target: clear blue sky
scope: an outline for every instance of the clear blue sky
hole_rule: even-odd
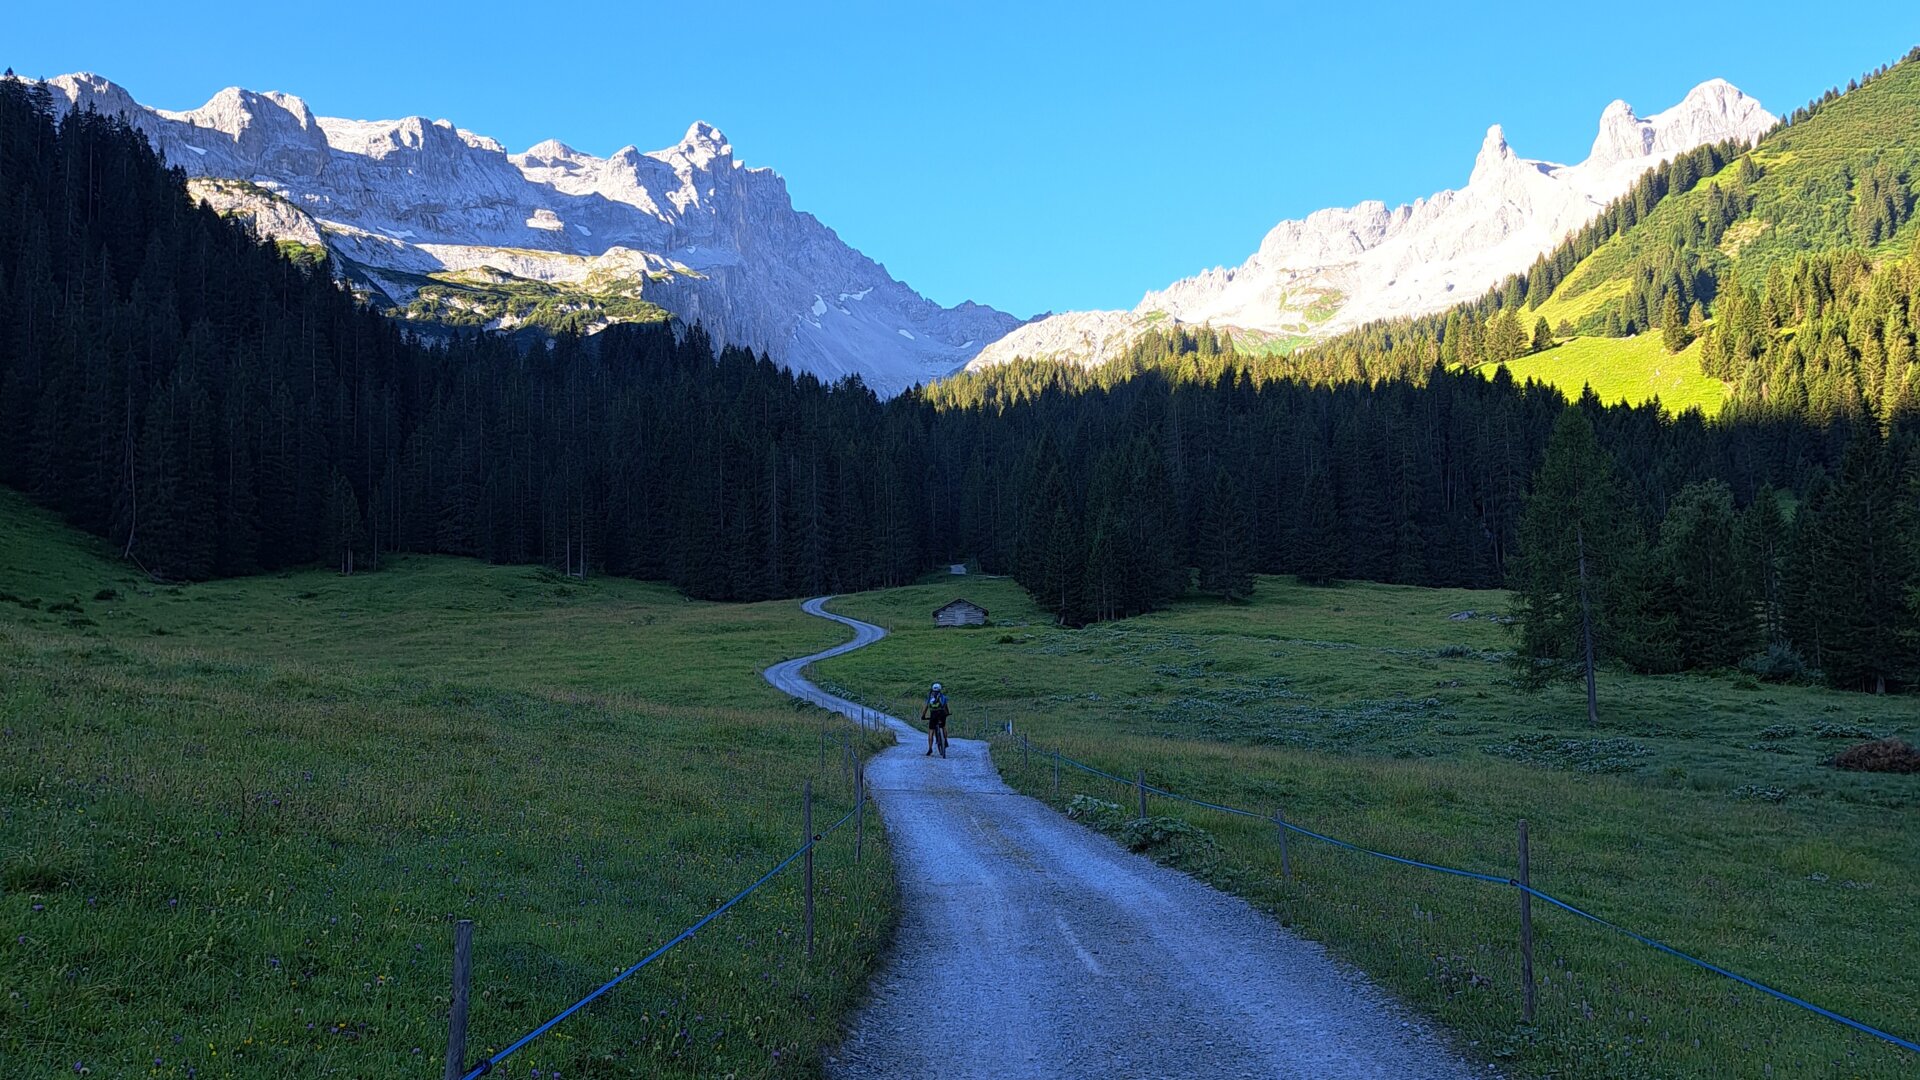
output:
[[[1674,103],[1697,81],[1724,76],[1779,114],[1920,42],[1920,3],[1669,5],[1670,28],[1638,4],[1332,4],[1092,3],[639,3],[489,3],[317,7],[309,4],[198,5],[90,3],[79,16],[57,4],[17,4],[0,39],[0,63],[32,77],[92,69],[162,108],[194,107],[227,84],[297,93],[322,115],[445,117],[520,150],[549,136],[594,153],[672,145],[694,118],[722,127],[746,164],[777,169],[796,201],[918,290],[946,304],[969,298],[1017,313],[1133,305],[1144,291],[1209,266],[1241,262],[1275,221],[1372,197],[1397,203],[1464,182],[1486,125],[1499,121],[1519,154],[1568,161],[1584,157],[1603,106],[1623,97],[1644,115]]]

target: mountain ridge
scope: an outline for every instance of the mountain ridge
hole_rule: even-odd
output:
[[[128,90],[97,75],[79,72],[46,80],[60,109],[85,108],[124,117],[169,160],[200,181],[194,194],[207,198],[224,179],[252,185],[219,190],[218,210],[250,218],[265,237],[327,248],[339,275],[410,318],[430,317],[436,292],[459,289],[461,273],[489,270],[519,279],[594,330],[625,317],[604,299],[663,309],[685,323],[702,323],[718,343],[743,347],[830,381],[854,374],[885,396],[948,373],[1021,320],[972,301],[944,308],[922,297],[809,213],[793,207],[783,179],[769,167],[746,168],[718,127],[696,120],[674,146],[644,153],[629,145],[602,159],[548,139],[516,154],[486,135],[420,116],[374,121],[318,116],[298,96],[230,87],[194,110],[162,110],[141,105]],[[488,308],[476,297],[452,297],[490,329],[513,329],[526,313]]]
[[[1479,293],[1527,264],[1597,214],[1649,167],[1692,147],[1729,138],[1752,140],[1775,124],[1776,118],[1724,79],[1703,81],[1671,108],[1642,119],[1624,100],[1603,109],[1589,157],[1575,166],[1521,158],[1507,142],[1500,124],[1487,129],[1466,185],[1392,208],[1377,199],[1319,211],[1274,225],[1251,257],[1238,266],[1212,268],[1147,293],[1130,311],[1069,312],[1032,321],[983,349],[968,365],[975,370],[1021,356],[1097,364],[1118,355],[1138,336],[1154,326],[1210,323],[1242,342],[1300,344],[1383,318],[1430,313]]]

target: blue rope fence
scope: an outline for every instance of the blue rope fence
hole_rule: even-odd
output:
[[[1053,755],[1060,763],[1131,787],[1136,785],[1151,794],[1230,815],[1258,819],[1287,830],[1340,848],[1403,865],[1513,888],[1555,907],[1623,935],[1649,947],[1850,1028],[1911,1052],[1920,1053],[1920,1043],[1897,1036],[1771,987],[1743,975],[1699,959],[1658,940],[1629,929],[1521,882],[1514,878],[1421,861],[1378,851],[1305,828],[1280,818],[1186,796],[1136,780],[1123,778],[1054,751]]]
[[[542,1036],[569,1017],[616,987],[678,945],[692,937],[699,931],[770,882],[789,866],[814,849],[817,844],[853,818],[857,811],[856,807],[782,860],[749,886],[634,964],[514,1042],[475,1065],[463,1074],[462,1080],[478,1080],[515,1053]]]

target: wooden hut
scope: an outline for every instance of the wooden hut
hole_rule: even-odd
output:
[[[982,626],[986,624],[988,616],[987,610],[965,599],[956,599],[935,610],[933,614],[936,627]]]

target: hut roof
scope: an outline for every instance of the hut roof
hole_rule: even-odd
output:
[[[964,598],[957,598],[934,610],[934,614],[936,615],[954,608],[963,606],[979,611],[983,614],[988,614],[987,609]]]

